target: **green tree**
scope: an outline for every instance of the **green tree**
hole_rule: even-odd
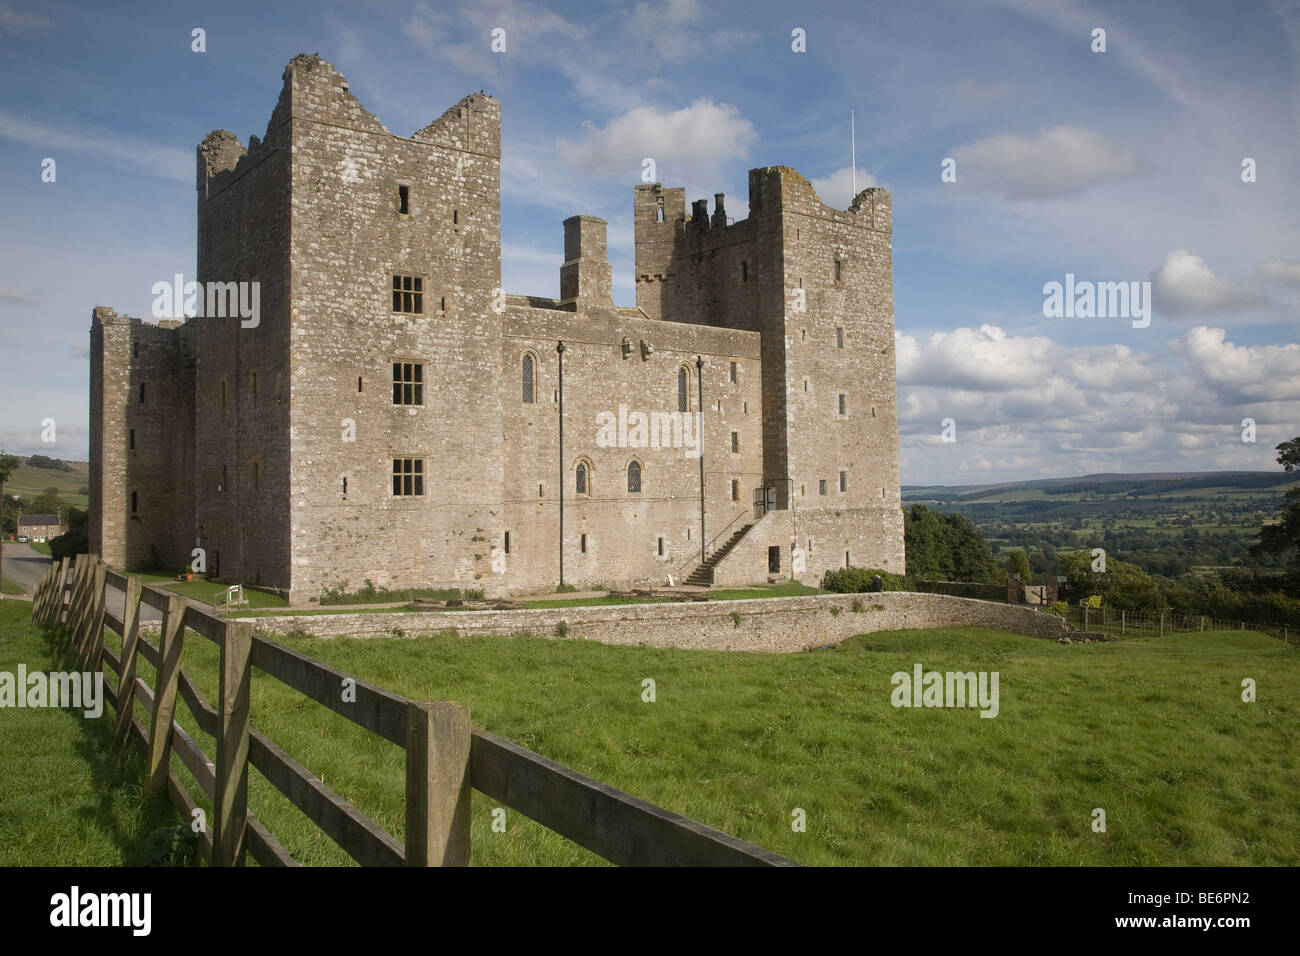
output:
[[[1258,541],[1250,550],[1251,555],[1258,560],[1271,561],[1281,565],[1285,572],[1284,591],[1292,597],[1300,597],[1300,484],[1285,493],[1283,507],[1278,521],[1263,525],[1260,530]],[[1275,446],[1278,453],[1277,461],[1287,473],[1300,471],[1300,436]]]
[[[1062,596],[1071,601],[1082,600],[1094,595],[1100,596],[1104,606],[1122,610],[1159,610],[1166,605],[1157,582],[1137,566],[1110,556],[1106,556],[1105,571],[1093,571],[1094,559],[1089,549],[1060,556],[1061,572],[1067,579]]]
[[[1012,576],[1018,575],[1022,584],[1031,584],[1031,572],[1028,558],[1023,550],[1015,550],[1008,553],[1006,568],[1007,573]]]

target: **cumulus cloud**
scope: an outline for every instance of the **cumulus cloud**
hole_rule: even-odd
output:
[[[1002,134],[959,147],[952,153],[957,162],[957,186],[975,191],[992,192],[1016,200],[1058,199],[1076,196],[1093,186],[1133,175],[1141,168],[1137,156],[1131,150],[1110,141],[1097,132],[1073,126],[1059,125],[1030,137]]]
[[[854,197],[853,188],[853,169],[849,166],[845,166],[824,177],[812,179],[811,182],[818,195],[824,203],[838,209],[846,209],[851,203]],[[856,187],[859,192],[867,188],[881,185],[878,179],[859,166],[856,177]]]
[[[1265,307],[1268,303],[1264,297],[1249,288],[1235,285],[1214,274],[1204,260],[1185,249],[1178,249],[1169,253],[1161,265],[1152,275],[1153,291],[1156,308],[1163,313],[1177,315],[1207,315],[1221,312],[1250,310]]]
[[[697,0],[667,0],[661,3],[640,2],[636,4],[632,16],[628,22],[628,31],[634,37],[647,40],[657,55],[666,61],[674,61],[682,59],[699,49],[699,43],[687,25],[699,19],[700,11]]]
[[[1238,346],[1225,340],[1224,330],[1200,327],[1189,331],[1164,354],[1142,354],[1120,344],[1065,346],[1040,336],[1015,336],[989,324],[921,337],[895,332],[902,462],[906,483],[959,483],[1072,473],[1271,468],[1267,448],[1292,435],[1300,413],[1300,345]],[[1258,421],[1258,445],[1243,445],[1240,422],[1245,416]],[[956,421],[957,442],[943,442],[940,423],[948,417]]]
[[[588,123],[583,137],[576,142],[560,141],[557,146],[561,159],[572,168],[599,179],[611,181],[639,177],[643,157],[655,159],[659,179],[717,181],[721,165],[732,160],[745,158],[757,135],[752,123],[743,117],[735,106],[700,97],[687,107],[676,110],[666,110],[651,106],[638,107],[612,120],[604,128]]]
[[[586,32],[584,28],[530,0],[476,0],[460,3],[453,14],[444,9],[436,9],[426,0],[422,0],[401,26],[402,32],[420,48],[440,62],[449,63],[466,74],[496,80],[504,61],[501,55],[491,49],[492,30],[499,27],[505,30],[506,50],[515,58],[533,61],[554,58],[555,52],[552,43],[557,37],[581,41]]]

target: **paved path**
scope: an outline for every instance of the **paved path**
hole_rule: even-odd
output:
[[[19,585],[30,595],[35,586],[51,565],[51,558],[36,551],[26,544],[6,541],[3,548],[3,565],[0,571],[6,579]]]

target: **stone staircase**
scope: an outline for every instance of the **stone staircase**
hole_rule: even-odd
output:
[[[753,526],[752,522],[745,525],[738,530],[719,548],[708,556],[707,560],[696,568],[682,583],[688,585],[708,587],[712,585],[714,569],[722,561]]]

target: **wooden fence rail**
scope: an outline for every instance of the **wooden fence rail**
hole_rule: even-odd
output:
[[[1300,630],[1287,624],[1268,624],[1218,619],[1207,616],[1178,614],[1173,612],[1129,611],[1110,608],[1093,608],[1070,605],[1065,610],[1064,617],[1067,622],[1085,631],[1098,632],[1116,636],[1143,635],[1162,636],[1167,633],[1233,630],[1251,630],[1279,638],[1289,645],[1300,646]]]
[[[54,564],[33,590],[33,621],[48,632],[55,647],[76,657],[84,669],[112,672],[116,680],[105,680],[105,696],[116,712],[114,748],[133,742],[146,757],[149,789],[166,793],[187,822],[199,816],[199,806],[172,768],[172,755],[181,761],[213,806],[211,825],[200,830],[200,851],[209,865],[242,866],[248,854],[263,867],[299,865],[248,807],[248,774],[250,765],[360,865],[468,865],[470,856],[470,790],[475,789],[619,865],[791,866],[793,861],[637,799],[472,726],[468,709],[450,702],[415,702],[253,634],[248,623],[224,620],[191,606],[182,598],[111,570],[95,555],[82,555]],[[250,701],[254,668],[406,751],[405,841],[397,839],[330,788],[251,724]],[[213,642],[220,652],[218,697],[210,704],[181,665],[187,631]],[[211,759],[175,719],[178,698],[202,732],[215,738],[216,755]],[[143,607],[162,613],[157,645],[143,635],[140,622]],[[152,688],[136,674],[139,657],[154,667]],[[104,644],[105,630],[122,637],[120,654]],[[110,591],[122,594],[121,614],[108,608]]]

